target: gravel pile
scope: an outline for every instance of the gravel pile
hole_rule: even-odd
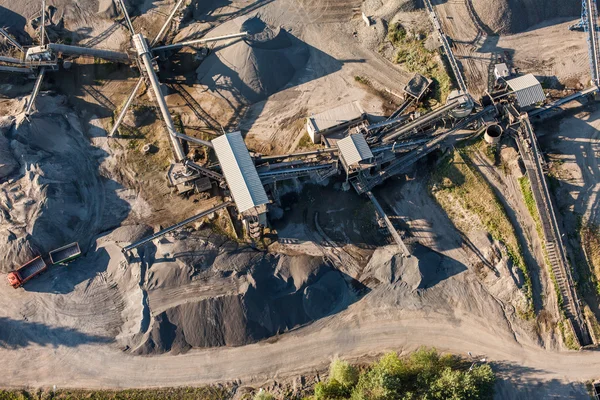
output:
[[[522,32],[546,20],[565,17],[578,17],[581,13],[581,2],[567,2],[559,0],[471,0],[476,13],[484,24],[494,32],[508,34]]]
[[[251,103],[261,101],[281,89],[292,80],[297,71],[304,69],[309,57],[308,46],[281,28],[273,28],[262,24],[264,28],[258,32],[250,30],[251,34],[250,38],[238,41],[224,46],[210,55],[200,66],[197,71],[198,81],[213,91],[224,89],[239,91],[242,98]],[[254,27],[262,23],[255,16],[249,24],[245,23],[242,28]]]
[[[66,105],[66,97],[42,95],[37,98],[37,112],[28,121],[23,114],[17,114],[14,122],[5,119],[0,122],[0,170],[10,175],[0,176],[0,252],[3,256],[0,272],[6,272],[23,263],[34,254],[44,254],[51,250],[77,240],[85,250],[95,236],[100,232],[118,225],[129,212],[129,205],[118,197],[118,184],[100,176],[99,161],[106,154],[92,147],[83,133],[79,118]]]
[[[254,342],[311,322],[346,308],[355,298],[342,273],[334,269],[320,257],[279,255],[260,252],[227,242],[213,236],[205,240],[197,238],[204,233],[192,233],[189,237],[172,245],[158,245],[156,262],[150,264],[147,272],[148,280],[145,286],[149,290],[150,306],[151,310],[162,310],[154,315],[148,330],[140,344],[134,347],[135,354],[180,353],[192,348],[224,346],[238,346]],[[195,297],[187,292],[177,299],[172,296],[157,296],[158,292],[180,293],[179,289],[188,285],[201,285],[193,292],[207,294]],[[176,264],[159,262],[162,253],[186,255],[177,260]]]

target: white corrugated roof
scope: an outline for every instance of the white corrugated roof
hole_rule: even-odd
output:
[[[232,195],[234,201],[239,212],[242,213],[252,208],[269,202],[265,191],[240,131],[225,134],[213,140],[212,143],[223,173]]]
[[[545,101],[546,98],[544,92],[540,83],[533,74],[529,74],[512,79],[506,81],[509,86],[515,93],[519,106],[524,107]]]
[[[351,166],[360,162],[361,161],[373,158],[373,155],[363,135],[361,134],[354,134],[338,141],[337,143],[340,153],[346,164],[346,165]]]
[[[331,128],[338,125],[354,120],[359,119],[363,116],[364,112],[356,100],[354,102],[346,104],[324,112],[308,117],[314,128],[317,133]]]

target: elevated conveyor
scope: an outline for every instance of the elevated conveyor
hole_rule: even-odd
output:
[[[470,100],[468,95],[463,95],[451,101],[446,105],[428,113],[401,127],[394,132],[384,137],[382,142],[391,142],[403,135],[420,129],[425,126],[430,125],[444,117],[454,110],[467,104]]]
[[[169,233],[208,215],[212,213],[220,210],[233,204],[232,202],[224,202],[208,210],[202,212],[196,215],[178,223],[160,231],[152,235],[141,240],[124,247],[122,250],[123,253],[127,253],[134,249],[139,247],[151,241],[161,237]]]

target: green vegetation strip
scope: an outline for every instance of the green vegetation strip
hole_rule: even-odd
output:
[[[400,24],[394,23],[389,26],[388,33],[388,39],[396,49],[396,54],[394,60],[395,63],[402,64],[408,71],[418,73],[432,79],[434,83],[434,98],[441,103],[445,101],[450,91],[452,84],[450,77],[446,71],[439,55],[434,51],[430,51],[425,48],[425,39],[419,40],[413,35],[408,35],[404,28]]]
[[[431,194],[446,212],[457,228],[467,234],[472,228],[466,221],[462,213],[456,211],[456,203],[460,204],[462,209],[476,215],[481,223],[494,239],[500,241],[505,245],[507,253],[513,264],[519,268],[523,275],[524,281],[523,289],[528,301],[527,309],[518,311],[522,317],[528,319],[534,317],[533,306],[531,277],[526,267],[521,248],[517,238],[515,230],[508,217],[504,207],[484,178],[474,167],[470,157],[468,147],[453,152],[433,174],[431,180]]]
[[[335,360],[331,363],[328,381],[319,383],[315,386],[314,395],[308,399],[316,400],[345,399],[359,400],[392,399],[425,399],[429,400],[454,399],[470,399],[475,400],[492,399],[495,380],[494,374],[489,364],[475,365],[458,357],[450,355],[441,355],[434,349],[421,349],[402,359],[394,352],[388,353],[372,364],[360,369],[343,361]]]
[[[0,390],[0,400],[77,400],[81,399],[92,400],[165,400],[173,399],[190,400],[221,400],[230,399],[232,395],[231,390],[217,387],[202,387],[200,388],[180,388],[158,389],[132,389],[115,391],[109,390],[71,390],[41,391],[17,390],[12,391]]]
[[[564,300],[559,288],[556,277],[551,267],[551,264],[547,253],[541,220],[537,207],[529,179],[526,175],[518,179],[522,194],[527,208],[535,223],[537,232],[542,248],[549,275],[553,284],[558,306],[562,316],[562,320],[558,325],[565,344],[569,349],[578,350],[579,347],[572,331],[569,327],[564,327],[567,323],[564,308]]]
[[[581,243],[589,265],[591,274],[590,278],[594,284],[597,294],[600,294],[600,230],[598,226],[586,220],[585,221],[581,221],[580,232]]]

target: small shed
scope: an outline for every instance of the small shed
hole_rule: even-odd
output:
[[[363,135],[361,134],[354,134],[338,141],[337,145],[339,149],[340,158],[345,169],[348,175],[359,170],[364,166],[369,165],[373,160],[374,156]]]
[[[362,121],[365,117],[365,113],[357,101],[346,104],[324,112],[310,116],[307,120],[306,127],[308,133],[313,143],[321,143],[321,139],[323,135],[345,128],[355,123]]]
[[[264,225],[266,224],[266,205],[269,201],[262,183],[240,132],[227,133],[212,140],[213,146],[224,176],[238,211],[241,215],[246,217],[253,216],[259,217],[259,221]]]
[[[508,67],[505,63],[499,63],[501,64],[496,64],[494,68],[494,73],[497,81],[501,78],[506,78],[510,76],[510,71]]]
[[[528,74],[512,79],[506,81],[511,90],[514,92],[518,104],[520,108],[525,108],[546,100],[546,96],[540,83],[533,74]]]

